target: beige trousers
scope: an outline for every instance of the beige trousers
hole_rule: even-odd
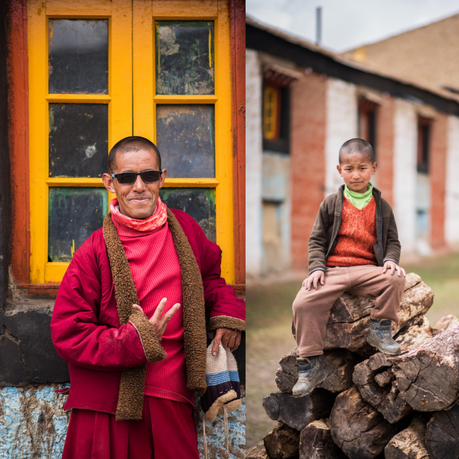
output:
[[[293,322],[296,332],[296,338],[300,358],[322,355],[323,351],[326,329],[332,307],[335,301],[345,292],[369,298],[375,298],[375,306],[371,312],[371,319],[388,319],[399,322],[398,313],[401,299],[405,285],[405,277],[395,273],[391,276],[390,271],[383,272],[383,267],[370,265],[363,266],[327,268],[325,274],[325,285],[320,285],[315,290],[313,286],[309,291],[302,287],[293,303]]]

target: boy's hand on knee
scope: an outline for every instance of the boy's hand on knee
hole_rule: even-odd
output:
[[[325,281],[325,274],[322,270],[318,270],[313,272],[310,276],[303,281],[302,285],[305,289],[309,291],[313,285],[314,289],[317,289],[318,287],[320,281],[320,284],[324,285]]]
[[[395,263],[395,262],[389,260],[384,263],[383,272],[384,273],[386,273],[386,271],[390,270],[390,274],[393,275],[396,271],[400,277],[402,274],[405,278],[406,277],[406,273],[404,269]]]

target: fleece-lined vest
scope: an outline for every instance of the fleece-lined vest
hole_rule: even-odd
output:
[[[345,198],[343,200],[343,208],[341,225],[338,234],[337,243],[333,252],[328,258],[326,262],[327,266],[347,266],[370,265],[377,265],[376,257],[373,246],[377,241],[375,211],[376,213],[376,203],[374,197],[364,208],[360,210],[353,205]]]
[[[192,250],[187,238],[173,213],[168,208],[167,218],[180,264],[183,301],[183,315],[185,358],[187,377],[187,387],[191,390],[197,390],[202,395],[206,389],[205,369],[206,361],[206,332],[204,295],[201,274]],[[103,231],[106,246],[111,268],[120,325],[125,324],[129,321],[133,322],[142,336],[142,328],[151,326],[143,313],[132,308],[132,304],[139,304],[137,294],[128,261],[110,214],[104,218]],[[143,402],[146,370],[146,365],[122,371],[120,389],[116,413],[116,420],[136,420],[141,419]],[[160,360],[166,357],[165,352],[157,342],[144,345],[145,349],[153,349],[155,354],[159,356],[156,360]]]

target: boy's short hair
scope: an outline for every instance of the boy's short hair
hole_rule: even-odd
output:
[[[161,170],[161,156],[159,150],[155,144],[149,140],[143,137],[137,136],[131,136],[123,139],[117,142],[112,148],[109,153],[108,162],[108,172],[111,173],[116,169],[116,153],[124,153],[133,151],[148,150],[153,150],[156,154],[158,161],[159,166],[159,170]]]
[[[341,165],[341,155],[344,154],[359,153],[368,155],[368,157],[373,165],[376,161],[376,160],[373,148],[370,143],[362,139],[358,138],[354,138],[347,141],[340,147],[339,154],[339,162]]]

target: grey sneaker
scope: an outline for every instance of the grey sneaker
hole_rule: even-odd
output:
[[[315,357],[311,358],[297,359],[299,371],[298,372],[298,380],[292,390],[293,397],[303,397],[310,394],[318,384],[319,384],[325,379],[326,375],[323,368],[319,363],[319,357]]]
[[[367,337],[367,341],[371,346],[375,347],[380,351],[386,354],[393,355],[397,355],[401,353],[401,346],[397,342],[393,340],[392,336],[391,327],[391,319],[384,319],[376,320],[370,319],[370,330]]]

